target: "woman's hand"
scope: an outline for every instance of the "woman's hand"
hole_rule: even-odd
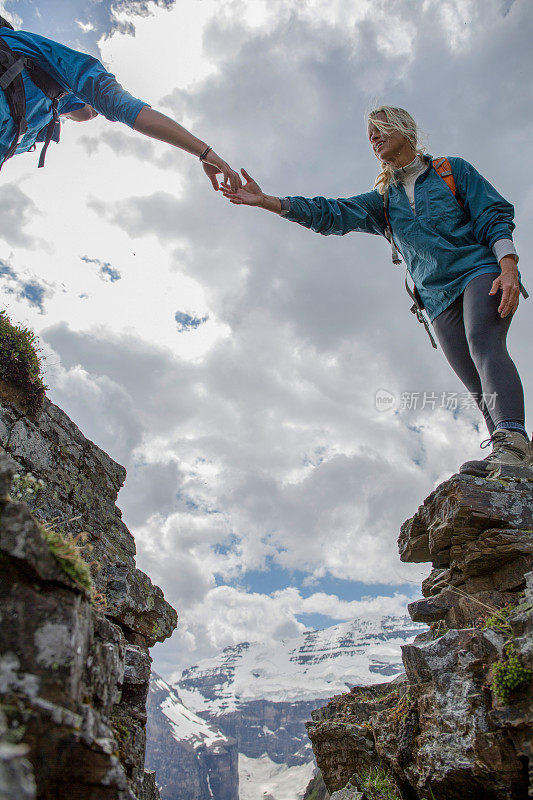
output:
[[[264,194],[256,181],[242,168],[241,172],[246,181],[245,185],[235,190],[228,186],[223,184],[220,188],[224,196],[232,203],[258,207],[277,214],[281,214],[282,206],[280,198]]]
[[[501,274],[494,280],[489,294],[494,295],[499,290],[503,291],[500,304],[498,308],[498,312],[502,318],[514,313],[518,307],[520,292],[517,267],[515,257],[511,256],[506,256],[500,260]]]
[[[246,181],[244,185],[237,190],[223,185],[220,188],[225,197],[235,204],[241,204],[253,206],[262,206],[266,197],[257,183],[243,168],[241,172]]]
[[[211,182],[215,191],[224,186],[229,187],[234,191],[239,190],[242,186],[242,182],[239,174],[235,171],[211,149],[208,154],[202,162],[203,169]],[[219,187],[217,175],[223,174],[223,184]]]

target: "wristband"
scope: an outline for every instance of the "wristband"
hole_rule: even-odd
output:
[[[202,161],[206,158],[208,154],[212,149],[211,145],[210,147],[209,145],[199,157],[199,160]]]

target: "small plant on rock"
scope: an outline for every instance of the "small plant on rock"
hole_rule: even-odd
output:
[[[497,610],[497,612],[487,617],[482,625],[483,629],[489,628],[495,630],[500,633],[508,635],[512,635],[512,629],[509,620],[513,615],[532,610],[532,606],[521,597],[519,602],[510,601],[502,607]]]
[[[508,704],[515,693],[525,690],[531,681],[533,676],[533,671],[529,668],[523,666],[516,651],[515,645],[512,641],[505,645],[502,659],[493,666],[493,677],[492,688],[494,693],[502,703]]]
[[[28,411],[34,412],[40,409],[43,403],[46,387],[41,376],[41,362],[37,337],[30,329],[12,324],[5,311],[0,311],[0,379],[20,390],[23,394]]]
[[[10,492],[10,496],[13,501],[25,502],[31,507],[33,507],[38,494],[45,485],[43,479],[38,479],[30,473],[23,475],[16,473],[13,477]]]
[[[401,795],[392,777],[381,768],[375,767],[364,771],[358,775],[358,782],[362,791],[369,800],[401,800]]]
[[[445,624],[444,620],[440,620],[430,625],[431,635],[433,640],[437,639],[449,632],[449,628]]]
[[[409,692],[406,692],[388,712],[387,715],[397,731],[407,714],[411,703]]]
[[[82,586],[92,594],[93,584],[89,566],[82,556],[80,543],[85,541],[87,534],[82,532],[75,538],[46,524],[41,524],[40,528],[43,536],[48,544],[50,551],[66,574],[77,583]]]

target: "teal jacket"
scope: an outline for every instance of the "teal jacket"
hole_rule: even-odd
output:
[[[96,58],[69,48],[59,43],[30,32],[16,31],[3,27],[0,31],[0,35],[15,52],[30,58],[52,76],[69,93],[58,103],[59,114],[65,114],[89,104],[110,121],[119,121],[132,127],[141,109],[147,104],[131,96],[104,67]],[[52,103],[31,80],[26,69],[22,74],[26,93],[28,130],[18,145],[16,153],[21,153],[31,149],[36,142],[43,141],[45,130],[52,117]],[[15,134],[15,128],[4,93],[0,89],[0,163],[2,163]],[[56,130],[54,138],[59,139],[59,131]]]
[[[469,281],[482,273],[500,273],[500,268],[491,248],[499,239],[512,239],[514,208],[470,163],[459,157],[449,157],[458,195],[464,202],[464,211],[448,186],[432,166],[431,156],[427,155],[428,169],[417,178],[414,189],[416,216],[412,210],[404,188],[401,184],[391,185],[389,197],[389,216],[394,239],[421,297],[431,321],[454,301],[464,290]],[[356,231],[385,236],[385,220],[382,195],[375,190],[344,199],[289,197],[290,209],[284,217],[324,235],[342,235]]]

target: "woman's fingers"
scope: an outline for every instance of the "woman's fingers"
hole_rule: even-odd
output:
[[[489,292],[489,296],[495,294],[497,290],[501,287],[501,278],[499,277],[494,280],[491,288]]]
[[[519,291],[518,287],[512,286],[504,286],[502,292],[502,299],[500,304],[498,310],[502,318],[514,313],[518,307],[519,299]]]
[[[490,295],[494,295],[501,289],[502,295],[498,308],[498,312],[502,318],[514,313],[518,307],[519,301],[519,286],[514,284],[510,284],[502,280],[501,275],[495,279],[489,292]]]
[[[231,187],[224,184],[221,184],[220,189],[222,193],[226,196],[233,196],[236,192],[236,190],[233,190]]]

